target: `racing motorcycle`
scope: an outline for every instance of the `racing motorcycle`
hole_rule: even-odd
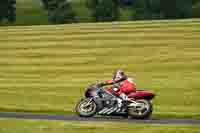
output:
[[[124,116],[129,118],[140,119],[148,119],[152,115],[153,107],[150,101],[155,97],[155,94],[153,93],[141,90],[128,94],[128,100],[124,100],[113,93],[111,93],[105,89],[104,88],[103,86],[99,87],[97,82],[97,84],[93,84],[88,87],[85,92],[85,98],[81,99],[77,104],[75,108],[77,114],[81,117],[91,117],[97,114],[97,115],[112,116]]]

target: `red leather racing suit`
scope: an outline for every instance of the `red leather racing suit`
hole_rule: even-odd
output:
[[[127,95],[131,93],[132,92],[136,92],[136,85],[132,80],[131,78],[127,78],[127,79],[122,81],[118,83],[119,85],[119,90],[117,91],[113,91],[113,87],[107,89],[107,91],[108,91],[113,94],[117,94],[115,95],[119,96],[123,93]],[[112,80],[107,80],[106,83],[109,84],[114,84],[114,81]]]

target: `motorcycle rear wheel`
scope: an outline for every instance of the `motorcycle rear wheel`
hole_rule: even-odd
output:
[[[83,99],[79,102],[77,104],[75,109],[77,114],[81,117],[91,117],[95,115],[97,111],[95,110],[97,110],[97,106],[95,102],[92,100],[90,101],[90,98],[86,98],[84,99]],[[88,102],[90,102],[90,103],[89,105]]]
[[[150,101],[143,99],[139,99],[141,100],[137,100],[137,102],[143,104],[143,107],[139,108],[132,107],[128,108],[128,113],[129,117],[136,119],[149,119],[151,116],[153,111],[153,107]]]

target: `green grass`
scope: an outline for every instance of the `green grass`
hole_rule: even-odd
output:
[[[134,78],[138,87],[144,89],[155,92],[157,95],[153,102],[154,106],[154,110],[153,117],[200,118],[200,84],[199,80],[200,74],[200,31],[200,19],[189,19],[190,20],[156,21],[148,21],[126,22],[83,24],[62,25],[50,26],[32,26],[10,27],[2,27],[0,30],[0,104],[0,110],[5,111],[31,112],[73,114],[75,104],[83,95],[85,87],[94,82],[110,79],[113,73],[116,69],[121,68],[125,70],[129,76]]]
[[[0,119],[0,132],[3,133],[13,133],[13,131],[16,133],[28,133],[26,132],[32,133],[36,133],[34,132],[41,133],[53,133],[57,132],[62,133],[74,133],[78,132],[87,133],[103,133],[101,132],[108,133],[117,133],[115,132],[124,133],[131,133],[135,131],[137,131],[137,133],[147,133],[145,132],[152,133],[200,133],[199,126],[191,125],[153,125],[129,123],[121,123],[101,122],[95,122],[97,123],[91,122],[73,122],[55,121],[35,120],[26,120],[6,119]]]

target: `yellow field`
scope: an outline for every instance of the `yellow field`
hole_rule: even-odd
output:
[[[121,68],[125,70],[127,74],[134,78],[139,88],[145,89],[156,92],[157,96],[154,102],[154,117],[189,117],[200,118],[200,84],[199,80],[200,74],[200,19],[191,19],[187,20],[155,21],[120,22],[108,23],[79,24],[44,26],[0,27],[0,109],[3,111],[48,112],[59,113],[57,112],[72,113],[76,102],[83,95],[84,89],[91,83],[112,78],[112,73],[117,69]]]

